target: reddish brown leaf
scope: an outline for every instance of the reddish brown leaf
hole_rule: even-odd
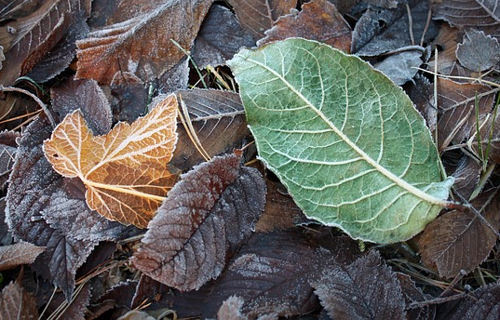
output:
[[[498,0],[444,0],[437,2],[433,10],[433,18],[445,20],[452,25],[463,28],[467,28],[471,27],[475,29],[481,30],[496,37],[500,37],[500,7],[498,4]]]
[[[16,78],[30,71],[36,63],[40,61],[46,53],[50,51],[65,34],[72,23],[80,19],[86,18],[90,12],[90,0],[71,0],[67,1],[59,0],[46,1],[35,11],[29,15],[18,19],[0,28],[0,44],[4,49],[6,59],[9,63],[0,70],[0,82],[4,84],[10,84],[14,82]]]
[[[216,66],[222,65],[236,54],[241,47],[252,47],[256,44],[250,32],[241,27],[235,15],[227,8],[218,4],[214,4],[207,15],[196,38],[192,52],[192,56],[199,68],[203,70],[207,65]]]
[[[149,229],[142,241],[142,245],[133,257],[133,262],[136,267],[154,279],[183,291],[198,289],[206,282],[217,277],[223,269],[226,262],[228,250],[233,251],[238,244],[251,233],[260,214],[264,208],[266,187],[259,172],[255,169],[241,166],[241,157],[233,154],[213,158],[210,162],[201,164],[188,173],[182,176],[182,180],[171,190],[166,200],[158,210],[158,213],[148,226]]]
[[[52,170],[50,165],[43,155],[42,146],[42,141],[50,136],[52,129],[47,119],[42,117],[30,124],[25,130],[21,139],[12,173],[7,194],[7,209],[6,219],[13,234],[17,238],[37,245],[46,247],[46,251],[39,256],[35,263],[36,271],[52,281],[65,293],[66,297],[70,297],[73,290],[75,273],[79,266],[83,264],[95,245],[100,241],[114,239],[121,233],[122,229],[120,225],[110,222],[88,208],[82,195],[71,191],[66,180]]]
[[[229,3],[233,8],[241,24],[241,26],[249,31],[253,34],[254,40],[257,40],[264,37],[264,32],[272,27],[273,24],[279,17],[290,13],[290,9],[294,9],[297,4],[297,0],[229,0]]]
[[[438,121],[438,146],[441,151],[451,144],[462,143],[471,133],[471,129],[475,128],[475,100],[476,94],[478,99],[479,114],[484,114],[490,112],[493,106],[495,93],[500,89],[492,89],[486,85],[476,84],[460,84],[450,80],[439,78],[437,83],[439,120]]]
[[[175,96],[171,95],[161,101],[144,117],[137,120],[132,124],[120,123],[104,136],[95,136],[87,126],[81,112],[76,111],[68,115],[53,131],[50,140],[44,141],[44,151],[45,155],[56,171],[65,177],[72,178],[78,177],[86,186],[86,197],[88,206],[110,220],[115,220],[125,224],[133,224],[139,227],[145,227],[155,212],[167,191],[174,184],[176,177],[166,169],[166,165],[171,159],[177,140],[176,128],[177,106]]]
[[[0,271],[8,270],[22,264],[29,264],[33,263],[39,254],[43,252],[45,248],[36,246],[30,243],[24,242],[22,241],[15,244],[0,247]]]
[[[34,320],[38,319],[38,313],[35,299],[28,293],[16,282],[12,282],[4,288],[0,294],[0,320]]]
[[[152,80],[159,77],[173,67],[184,57],[185,53],[176,46],[173,41],[186,50],[190,50],[203,19],[214,0],[192,0],[186,1],[170,0],[155,8],[131,19],[109,26],[97,31],[90,33],[86,39],[77,41],[77,56],[78,60],[76,78],[91,78],[108,85],[116,74],[122,72],[128,72],[136,75],[145,80]]]
[[[379,254],[375,250],[360,258],[347,267],[337,267],[330,270],[326,270],[320,280],[314,283],[315,293],[319,296],[321,303],[332,319],[378,319],[382,320],[389,319],[406,319],[405,302],[400,285],[395,273],[383,263]]]
[[[438,58],[436,71],[441,74],[450,75],[457,75],[463,68],[459,64],[456,57],[456,50],[460,36],[457,28],[451,27],[446,24],[441,26],[440,30],[436,38],[433,42],[433,45],[440,49],[437,58]],[[435,62],[436,57],[434,56],[428,63],[427,69],[431,71],[435,71],[436,61]]]
[[[242,103],[238,94],[229,91],[198,89],[180,90],[176,92],[178,100],[182,99],[186,106],[194,129],[203,147],[210,156],[214,156],[222,153],[229,152],[235,148],[242,147],[244,138],[250,135],[247,127]],[[179,141],[172,160],[171,164],[184,171],[203,161],[203,158],[194,146],[183,125],[178,124],[179,130]]]
[[[454,210],[444,214],[429,224],[427,225],[418,241],[419,250],[424,264],[438,271],[441,277],[449,278],[453,278],[462,270],[469,273],[486,259],[495,244],[497,236],[478,216],[469,210],[465,211]],[[498,215],[500,208],[500,199],[497,194],[497,189],[483,194],[477,197],[472,204],[497,231],[500,227],[500,215]]]
[[[294,227],[294,224],[302,214],[302,210],[296,205],[291,197],[287,192],[285,187],[280,183],[272,181],[268,179],[266,181],[267,189],[265,209],[256,226],[256,232],[268,232],[278,230],[282,230]]]
[[[348,53],[350,52],[351,42],[351,30],[348,24],[337,10],[334,5],[326,0],[316,0],[303,4],[301,12],[293,12],[278,19],[272,28],[265,32],[266,37],[258,41],[259,46],[272,41],[282,40],[291,37],[300,37],[320,41]]]

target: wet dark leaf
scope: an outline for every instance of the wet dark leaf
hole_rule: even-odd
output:
[[[272,27],[273,24],[279,17],[290,13],[290,9],[294,9],[297,4],[297,0],[229,0],[228,2],[233,8],[240,22],[241,26],[251,32],[255,41],[256,41],[264,37],[264,32]]]
[[[358,21],[353,31],[351,52],[361,56],[375,56],[406,46],[419,44],[425,28],[428,12],[428,1],[411,0],[410,2],[412,19],[412,32],[415,43],[412,43],[410,33],[407,10],[404,2],[400,2],[398,7],[394,9],[389,9],[369,8]],[[432,22],[426,31],[424,38],[424,43],[434,37],[437,32],[437,28]]]
[[[207,15],[202,25],[195,42],[192,52],[192,56],[199,68],[202,69],[208,65],[217,66],[224,64],[226,60],[230,59],[234,54],[238,52],[241,47],[251,47],[256,45],[251,33],[241,27],[235,15],[228,9],[220,5],[214,4]]]
[[[105,27],[100,30],[89,33],[87,38],[77,42],[77,56],[78,60],[76,78],[92,78],[101,83],[110,84],[116,74],[124,72],[133,74],[144,80],[153,80],[171,69],[184,57],[185,53],[176,46],[173,41],[186,50],[190,50],[201,24],[213,1],[209,0],[170,1],[162,2],[162,4],[128,20]]]
[[[303,5],[300,12],[295,11],[278,19],[270,30],[265,32],[266,37],[258,41],[259,46],[272,41],[282,40],[291,37],[300,37],[323,42],[343,51],[349,53],[351,45],[351,28],[338,11],[335,6],[326,0],[315,0]]]
[[[458,44],[456,54],[459,61],[463,66],[473,71],[481,72],[496,66],[500,61],[500,44],[497,39],[485,34],[481,31],[474,30],[472,29],[465,32],[463,43]]]
[[[133,257],[133,262],[136,267],[152,278],[183,291],[198,289],[206,282],[217,277],[225,266],[228,251],[234,251],[238,244],[251,233],[260,214],[264,208],[266,187],[260,174],[256,169],[240,166],[241,157],[234,154],[214,158],[209,162],[194,167],[192,171],[182,176],[182,180],[176,184],[158,210],[157,214],[149,224],[147,233],[142,240],[142,245]]]
[[[453,210],[442,215],[432,222],[427,225],[418,241],[419,251],[422,257],[424,264],[438,271],[441,277],[449,278],[453,278],[463,269],[468,274],[486,259],[495,244],[497,236],[478,216],[469,210],[465,211]],[[497,190],[493,190],[482,194],[475,199],[472,204],[497,231],[500,227],[500,217],[498,213],[500,209],[500,199],[497,194]]]
[[[33,244],[21,241],[21,242],[6,246],[0,246],[0,271],[7,270],[23,264],[30,264],[34,262],[38,255],[44,251],[44,248],[33,245]]]
[[[28,293],[16,282],[12,282],[4,288],[0,294],[0,320],[33,320],[38,319],[38,313],[36,303],[33,297]]]
[[[395,273],[383,263],[379,254],[375,250],[360,258],[347,267],[338,267],[325,271],[320,280],[314,283],[315,292],[319,297],[322,305],[328,311],[328,315],[333,319],[406,319],[405,302],[403,294]]]
[[[180,90],[176,92],[178,100],[182,99],[186,106],[194,129],[199,139],[201,144],[210,156],[214,156],[226,152],[230,152],[235,148],[243,147],[243,139],[249,135],[247,127],[242,103],[238,94],[229,91],[198,89],[191,90]],[[176,167],[184,171],[189,169],[194,165],[203,161],[203,158],[194,146],[187,133],[183,125],[179,123],[178,125],[179,139],[171,164]]]

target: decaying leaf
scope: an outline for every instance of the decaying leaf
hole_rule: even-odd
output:
[[[321,303],[332,319],[378,319],[382,320],[389,319],[406,319],[405,302],[399,282],[390,268],[383,263],[379,254],[374,250],[346,267],[337,267],[330,270],[326,270],[319,281],[312,283],[316,293],[320,299]]]
[[[483,32],[472,29],[465,32],[463,43],[458,44],[456,55],[461,64],[465,67],[473,71],[479,72],[484,71],[496,66],[500,61],[500,44],[497,39],[485,34]]]
[[[272,28],[265,32],[266,37],[258,41],[259,46],[273,41],[286,39],[292,37],[300,37],[326,43],[333,47],[349,53],[351,45],[351,28],[338,11],[334,5],[326,0],[316,0],[303,4],[302,11],[298,12],[294,11],[287,15],[280,17],[274,24]]]
[[[40,61],[47,52],[54,47],[65,34],[70,26],[76,21],[80,19],[85,19],[90,13],[91,1],[87,0],[50,0],[44,2],[38,9],[27,16],[17,19],[7,25],[0,27],[0,44],[4,49],[6,59],[9,63],[0,70],[0,83],[7,84],[11,84],[21,75],[25,74],[31,70],[36,63]]]
[[[288,195],[285,187],[281,184],[267,179],[266,182],[267,188],[265,209],[255,227],[257,232],[267,232],[292,228],[302,215],[302,211],[300,209],[294,202],[290,195]]]
[[[409,4],[411,8],[412,24],[412,29],[410,33],[410,28],[406,6],[406,2],[400,1],[398,7],[394,9],[369,8],[358,21],[354,27],[352,39],[351,52],[361,56],[376,56],[386,52],[392,51],[405,46],[419,44],[425,29],[424,42],[435,37],[437,29],[432,21],[426,29],[429,6],[429,1],[410,0]]]
[[[297,0],[228,0],[229,3],[233,8],[242,26],[243,27],[252,33],[255,41],[256,41],[265,36],[264,32],[272,27],[273,23],[281,16],[288,14],[290,10],[295,8],[297,4]]]
[[[420,74],[417,74],[412,81],[408,86],[406,91],[416,108],[424,118],[428,127],[431,132],[433,136],[437,125],[437,114],[438,114],[436,106],[434,106],[433,93],[433,87],[428,79],[424,76]]]
[[[86,185],[86,197],[88,206],[110,220],[115,220],[125,224],[133,224],[139,227],[145,227],[153,215],[169,189],[175,181],[175,177],[166,169],[166,165],[171,159],[177,140],[176,128],[177,104],[175,96],[171,95],[158,103],[147,116],[136,120],[133,124],[119,123],[106,136],[94,136],[88,127],[80,111],[76,111],[68,115],[54,130],[50,139],[44,142],[44,154],[58,173],[69,178],[78,178]]]
[[[463,156],[460,160],[455,171],[454,171],[452,176],[455,178],[455,183],[453,188],[454,192],[459,193],[462,197],[466,199],[470,199],[470,197],[474,191],[479,181],[482,168],[480,163],[475,159],[468,156]]]
[[[460,37],[459,30],[446,24],[442,25],[436,38],[432,43],[432,45],[439,49],[437,58],[434,54],[431,59],[427,64],[427,69],[431,71],[436,71],[441,74],[448,75],[457,75],[462,72],[464,68],[459,64],[456,55],[456,51]],[[438,62],[436,64],[436,57]],[[465,75],[464,73],[459,75]]]
[[[46,247],[46,251],[39,256],[35,263],[35,267],[38,273],[54,282],[65,294],[69,299],[74,287],[74,278],[76,271],[84,262],[96,244],[104,240],[114,239],[123,231],[119,224],[110,222],[88,208],[82,193],[78,194],[69,187],[72,183],[55,172],[44,156],[42,148],[43,140],[49,138],[52,130],[49,121],[44,117],[40,117],[29,125],[24,131],[18,148],[6,198],[7,202],[6,220],[15,238],[41,246]],[[92,114],[86,108],[82,111],[91,118]]]
[[[451,144],[463,143],[466,138],[470,136],[475,125],[475,103],[476,95],[478,100],[479,114],[484,114],[490,112],[493,106],[495,94],[500,89],[492,89],[488,86],[480,84],[469,84],[471,83],[461,84],[447,79],[439,78],[437,84],[439,118],[438,123],[438,142],[439,150],[443,150]]]
[[[474,28],[496,37],[500,37],[500,7],[497,0],[444,0],[437,2],[433,10],[433,18],[445,20],[452,25],[464,28]]]
[[[468,294],[466,298],[462,299],[457,305],[456,309],[448,315],[448,319],[477,319],[494,320],[500,318],[500,284],[496,283],[491,284],[480,288]]]
[[[229,9],[215,3],[211,8],[206,17],[196,38],[192,52],[192,56],[199,68],[202,69],[209,65],[214,66],[222,65],[226,60],[231,58],[242,47],[251,47],[255,45],[252,35],[249,31],[242,28],[235,16]]]
[[[4,131],[0,133],[0,189],[3,189],[7,181],[14,162],[15,155],[17,148],[16,138],[20,136],[18,133],[11,131]]]
[[[80,285],[75,291],[70,301],[64,299],[64,296],[59,294],[52,298],[50,305],[47,308],[46,312],[49,314],[56,314],[58,319],[77,320],[84,320],[89,319],[84,315],[86,315],[87,307],[89,304],[91,296],[91,285],[88,281],[87,283]]]
[[[116,319],[119,320],[154,320],[157,319],[151,316],[147,313],[143,311],[135,310],[132,310]]]
[[[261,175],[256,169],[240,166],[241,157],[235,154],[212,158],[210,162],[194,167],[192,171],[182,176],[182,180],[170,191],[168,197],[159,209],[158,213],[148,226],[148,230],[142,241],[142,245],[134,256],[133,263],[140,270],[154,279],[183,291],[198,289],[209,280],[216,278],[225,266],[228,251],[234,251],[237,245],[251,233],[260,214],[264,208],[266,187]]]
[[[478,134],[477,129],[473,131],[469,141],[472,149],[480,159],[486,160],[486,156],[491,162],[500,163],[500,114],[499,112],[494,120],[493,117],[493,113],[489,113],[480,117],[480,129]],[[481,146],[479,146],[479,141],[481,141]]]
[[[183,101],[187,108],[192,125],[197,136],[201,144],[210,157],[230,151],[235,148],[241,148],[244,144],[244,139],[250,134],[247,128],[245,118],[243,107],[239,94],[227,91],[199,89],[194,89],[190,90],[180,90],[176,92],[178,99]],[[171,164],[177,168],[184,170],[188,170],[193,166],[203,161],[203,158],[194,146],[183,125],[178,123],[179,141],[174,154]]]
[[[109,84],[117,72],[129,72],[138,76],[143,80],[153,80],[169,70],[174,66],[184,57],[185,53],[177,47],[174,41],[185,50],[190,50],[202,22],[211,5],[214,0],[168,0],[151,10],[122,22],[107,26],[100,30],[89,33],[86,39],[77,41],[77,78],[92,78],[101,83]]]
[[[439,217],[427,226],[418,241],[419,251],[422,257],[422,261],[428,266],[437,270],[441,277],[449,278],[453,278],[463,269],[466,273],[470,272],[486,259],[495,244],[497,236],[478,216],[469,210],[465,211],[453,210]],[[500,200],[496,189],[482,194],[472,201],[472,204],[497,231],[500,227],[500,217],[498,213],[500,209]]]
[[[0,246],[0,271],[7,270],[23,264],[29,264],[33,263],[39,254],[43,252],[45,248],[36,246],[30,243],[25,242],[21,241],[21,242],[6,246]]]
[[[427,301],[425,300],[430,299],[416,286],[414,282],[409,275],[403,273],[397,272],[396,275],[400,284],[407,308],[413,303]],[[428,305],[420,308],[416,308],[407,310],[407,320],[416,320],[435,319],[436,307],[432,305]]]
[[[35,299],[16,282],[12,282],[4,288],[0,294],[0,320],[34,320],[38,319],[38,312]]]
[[[423,49],[421,47],[422,51],[418,50],[405,51],[389,56],[379,63],[375,64],[374,67],[385,74],[388,77],[397,85],[402,85],[409,81],[413,79],[416,74],[418,70],[417,69],[423,62],[421,58]]]
[[[358,58],[314,41],[299,39],[289,39],[268,45],[255,51],[243,50],[228,62],[239,84],[248,124],[255,139],[260,158],[280,179],[306,216],[327,225],[339,227],[353,237],[375,242],[388,243],[408,239],[423,230],[424,226],[436,217],[445,203],[453,178],[442,181],[439,155],[424,121],[406,94],[389,79]]]
[[[238,320],[248,320],[248,317],[242,314],[241,310],[243,306],[244,302],[240,297],[236,296],[232,296],[225,300],[222,304],[220,308],[217,313],[217,319]]]

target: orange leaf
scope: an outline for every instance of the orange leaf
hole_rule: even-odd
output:
[[[177,140],[176,126],[177,102],[174,94],[159,102],[145,117],[140,118],[131,124],[120,122],[105,136],[94,136],[79,110],[67,115],[63,121],[55,128],[50,139],[45,141],[43,146],[45,155],[56,171],[66,177],[79,177],[86,187],[86,200],[89,207],[109,219],[125,224],[133,224],[139,227],[145,227],[156,211],[167,192],[174,185],[176,177],[167,170],[166,165],[171,159]]]

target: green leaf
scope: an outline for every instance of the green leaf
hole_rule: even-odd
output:
[[[255,139],[260,159],[277,175],[306,215],[327,225],[339,227],[354,238],[379,243],[390,243],[410,239],[435,218],[446,202],[454,178],[441,181],[441,165],[439,155],[424,121],[404,92],[385,76],[357,57],[348,55],[325,44],[297,38],[293,38],[271,44],[253,51],[243,49],[228,63],[236,77],[250,129]]]

